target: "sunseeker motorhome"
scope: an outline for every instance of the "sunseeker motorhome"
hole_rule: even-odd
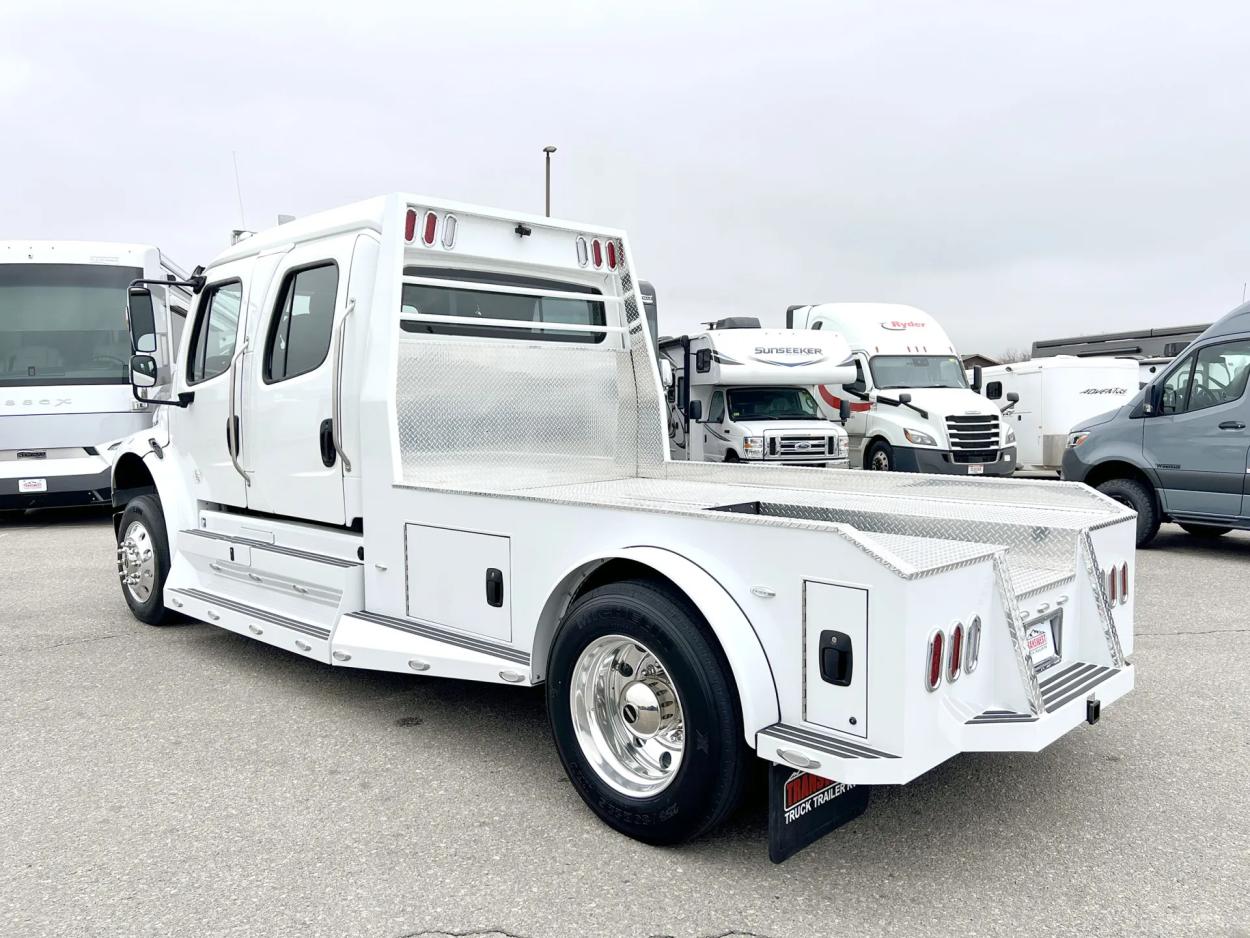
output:
[[[128,367],[133,341],[126,319],[126,288],[132,280],[186,276],[153,246],[103,242],[49,241],[0,241],[0,509],[109,503],[110,461],[101,446],[152,423],[153,410],[133,397]],[[151,341],[159,333],[164,349],[145,349],[167,359],[169,345],[177,341],[190,296],[185,290],[157,288],[153,323],[142,324]]]
[[[848,345],[837,333],[766,329],[752,316],[720,319],[702,333],[660,340],[660,353],[672,368],[673,379],[668,389],[670,451],[673,458],[729,462],[748,461],[841,468],[847,465],[847,434],[840,424],[826,416],[808,388],[853,378]]]
[[[875,303],[832,303],[788,308],[787,327],[798,329],[833,330],[845,337],[853,352],[855,373],[848,381],[822,383],[813,390],[830,413],[837,413],[845,401],[852,411],[846,426],[849,436],[851,466],[877,470],[899,470],[968,475],[1010,475],[1015,469],[1014,431],[1001,420],[999,409],[969,387],[958,353],[939,323],[927,313],[910,306]]]

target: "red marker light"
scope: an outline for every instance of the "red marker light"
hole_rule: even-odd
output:
[[[410,242],[414,239],[416,230],[417,220],[417,213],[415,209],[408,208],[405,218],[404,233],[405,241]]]
[[[607,243],[607,255],[608,267],[614,270],[617,265],[617,251],[615,241],[609,240]]]
[[[438,217],[434,212],[427,212],[424,220],[423,241],[428,246],[432,246],[435,240]]]
[[[601,243],[599,239],[594,239],[592,242],[592,255],[594,267],[598,268],[602,267],[603,260]]]

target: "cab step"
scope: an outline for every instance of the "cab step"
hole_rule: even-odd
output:
[[[167,605],[194,618],[305,656],[329,663],[331,629],[197,588],[171,588],[165,590]]]

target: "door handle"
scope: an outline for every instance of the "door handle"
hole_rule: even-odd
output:
[[[333,424],[333,419],[326,419],[321,422],[319,433],[319,438],[321,457],[324,466],[331,467],[335,464],[337,453],[334,443]]]
[[[1246,427],[1246,423],[1230,420],[1222,422],[1218,425],[1220,430],[1244,430]]]
[[[486,600],[491,607],[502,607],[504,596],[504,588],[502,570],[495,568],[489,568],[486,572]]]

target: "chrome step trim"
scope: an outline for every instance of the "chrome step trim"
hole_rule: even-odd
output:
[[[195,529],[183,529],[181,533],[217,540],[248,547],[254,550],[258,549],[333,566],[348,568],[362,566],[359,560],[349,560],[269,543],[248,538],[227,535],[222,533]]]
[[[350,614],[355,618],[443,643],[452,645],[526,666],[530,664],[531,656],[510,646],[448,630],[428,623],[412,620],[402,619],[361,610]]]
[[[330,636],[330,629],[284,616],[195,588],[171,588],[169,592],[207,602],[225,609],[323,640],[328,640]]]
[[[821,735],[804,728],[778,722],[759,731],[759,735],[782,741],[805,746],[839,758],[850,759],[896,759],[898,756],[845,740]]]

